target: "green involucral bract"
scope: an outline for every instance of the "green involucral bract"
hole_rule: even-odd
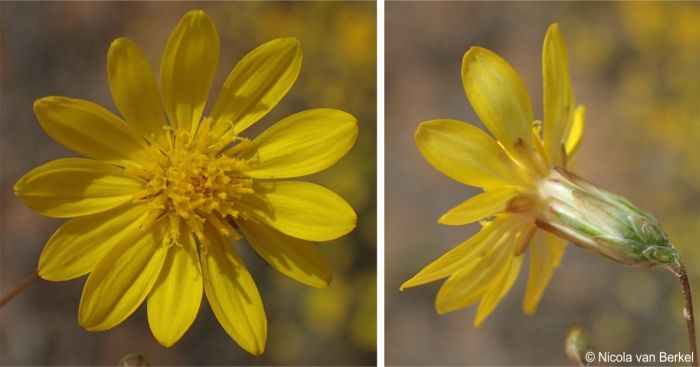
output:
[[[512,208],[529,208],[535,216],[537,225],[562,237],[581,247],[589,249],[623,264],[633,266],[644,266],[661,265],[672,267],[679,265],[678,254],[654,216],[641,210],[622,197],[604,190],[573,174],[560,169],[554,169],[538,186],[537,197],[516,197],[508,204]]]

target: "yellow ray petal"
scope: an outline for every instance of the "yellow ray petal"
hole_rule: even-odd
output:
[[[519,139],[529,145],[532,139],[531,128],[533,118],[529,96],[523,82],[517,73],[507,61],[491,51],[478,47],[471,47],[463,58],[462,71],[463,84],[468,98],[474,110],[484,124],[491,132],[507,149],[511,150]]]
[[[494,309],[511,288],[517,278],[522,264],[523,256],[519,255],[520,256],[510,257],[504,266],[500,274],[495,277],[488,291],[485,292],[476,314],[474,322],[475,327],[479,327],[488,316]]]
[[[124,118],[145,137],[158,142],[163,146],[167,143],[165,130],[166,118],[154,75],[150,64],[140,49],[130,40],[126,38],[119,38],[113,41],[108,52],[108,74],[110,88],[115,104]]]
[[[38,120],[46,133],[59,143],[84,156],[98,160],[110,162],[121,165],[130,164],[134,162],[149,162],[148,147],[140,135],[135,129],[99,105],[88,101],[63,97],[46,97],[35,101],[33,108]]]
[[[176,343],[189,328],[195,319],[200,307],[203,293],[203,279],[199,257],[193,236],[189,233],[185,233],[180,237],[181,244],[171,246],[160,274],[147,301],[147,312],[149,325],[152,332],[161,345],[168,347]]]
[[[471,198],[450,210],[439,219],[439,223],[449,225],[463,225],[478,221],[486,217],[502,213],[505,209],[507,202],[513,197],[518,194],[519,190],[514,187],[504,187],[490,191],[486,191]]]
[[[240,153],[239,158],[250,160],[248,168],[244,170],[245,175],[255,178],[286,178],[303,176],[318,172],[332,165],[345,155],[354,144],[358,133],[357,120],[351,115],[343,111],[331,109],[313,109],[294,114],[278,122],[254,139],[249,149]]]
[[[573,161],[578,151],[582,139],[583,133],[585,126],[585,107],[582,105],[578,105],[574,113],[573,120],[570,130],[566,139],[565,147],[567,156],[571,162]]]
[[[566,250],[566,246],[569,241],[562,239],[557,236],[550,233],[544,233],[547,239],[548,247],[552,256],[554,266],[555,270],[560,264],[561,260]]]
[[[93,270],[95,266],[117,243],[130,242],[142,232],[140,227],[148,207],[142,204],[128,204],[102,213],[83,217],[73,218],[60,227],[51,237],[44,248],[39,259],[38,271],[41,278],[53,281],[61,281],[73,279],[84,275]]]
[[[240,133],[264,116],[268,112],[280,101],[293,85],[300,71],[302,60],[302,55],[298,40],[294,38],[284,38],[270,41],[258,47],[246,55],[235,67],[226,80],[211,112],[211,116],[216,122],[214,133],[221,134],[233,125],[236,133]]]
[[[15,192],[23,202],[35,211],[50,217],[73,217],[98,213],[114,208],[131,200],[133,194],[141,190],[146,183],[139,178],[126,174],[122,169],[107,163],[81,158],[66,158],[52,161],[34,169],[18,180],[14,187]]]
[[[202,116],[219,58],[219,39],[214,24],[206,13],[200,10],[195,10],[187,13],[180,21],[170,35],[162,57],[160,73],[161,90],[165,108],[171,123],[175,126],[194,132]]]
[[[530,245],[530,257],[529,276],[523,306],[523,312],[527,314],[534,314],[541,298],[552,275],[555,268],[559,265],[560,259],[564,252],[566,242],[551,234],[538,230],[535,234]]]
[[[565,133],[569,128],[574,106],[574,100],[569,73],[567,49],[556,22],[550,26],[545,37],[542,55],[543,85],[544,117],[544,125],[543,132],[544,144],[548,154],[554,164],[559,166],[563,165],[562,146],[565,141]]]
[[[505,215],[497,218],[492,222],[487,224],[476,234],[449,251],[433,262],[424,268],[417,274],[402,285],[401,289],[420,285],[450,276],[454,273],[463,271],[467,267],[476,262],[486,249],[493,247],[505,234],[513,228],[513,222],[510,216]]]
[[[471,256],[469,262],[465,264],[463,269],[450,276],[440,289],[436,298],[436,310],[441,314],[467,307],[479,300],[490,288],[496,276],[500,274],[513,256],[512,247],[515,237],[511,230],[503,232],[496,243],[492,243],[482,256]]]
[[[517,243],[520,233],[528,229],[532,224],[517,217],[507,216],[510,225],[502,225],[493,230],[497,235],[495,240],[478,253],[471,254],[468,261],[451,276],[447,280],[438,293],[435,303],[438,313],[444,313],[470,306],[483,297],[493,286],[498,279],[500,274],[508,267],[514,255],[514,247]]]
[[[428,162],[444,175],[467,185],[489,188],[504,186],[511,182],[509,169],[511,170],[510,161],[505,152],[489,135],[482,130],[468,123],[452,120],[434,120],[421,123],[415,135],[416,142],[421,152]]]
[[[204,277],[204,287],[208,301],[218,321],[229,335],[244,349],[250,353],[256,355],[262,354],[265,348],[267,333],[267,322],[262,302],[256,286],[246,267],[230,243],[219,237],[215,230],[207,226],[205,234],[206,238],[206,251],[202,253],[201,260]]]
[[[256,194],[243,196],[241,203],[252,217],[290,236],[310,241],[328,241],[344,235],[351,231],[356,225],[357,217],[351,206],[341,197],[332,191],[316,184],[304,182],[289,181],[273,182],[266,182],[257,183],[254,188]]]
[[[247,241],[261,257],[283,274],[295,280],[313,287],[321,288],[329,286],[332,277],[332,273],[321,253],[313,243],[288,236],[268,226],[253,220],[242,220],[237,222]]]
[[[146,298],[158,277],[166,257],[167,247],[163,242],[166,221],[160,220],[137,240],[121,242],[111,249],[90,274],[85,284],[79,307],[79,324],[90,331],[100,331],[109,329],[119,324],[133,313]]]

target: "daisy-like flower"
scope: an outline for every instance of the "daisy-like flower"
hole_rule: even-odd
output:
[[[482,221],[482,230],[429,265],[404,284],[403,289],[448,277],[435,299],[437,312],[443,313],[467,307],[481,300],[474,324],[479,326],[511,288],[520,271],[526,249],[530,251],[530,273],[523,308],[527,314],[534,313],[545,288],[564,252],[566,241],[538,228],[535,218],[510,211],[507,204],[522,194],[537,194],[539,185],[555,167],[568,168],[578,148],[584,125],[584,110],[582,105],[575,109],[569,78],[567,55],[564,43],[556,24],[550,27],[545,38],[543,54],[544,104],[544,123],[534,120],[528,93],[523,82],[511,65],[491,51],[478,47],[471,47],[463,58],[462,78],[467,97],[478,116],[495,138],[473,125],[455,120],[434,120],[421,123],[416,133],[416,142],[424,157],[443,174],[462,183],[483,188],[484,192],[453,208],[440,218],[439,223],[450,225],[463,225],[491,217],[490,221]]]
[[[222,327],[245,350],[257,356],[264,351],[268,326],[260,295],[251,276],[231,242],[244,240],[267,262],[287,276],[314,287],[327,287],[332,274],[313,242],[333,240],[353,230],[357,218],[351,206],[334,192],[313,183],[283,180],[312,174],[331,166],[351,149],[359,133],[355,117],[335,109],[311,109],[286,117],[250,141],[240,135],[273,108],[294,84],[303,59],[297,39],[277,39],[263,44],[245,56],[228,76],[207,117],[203,114],[219,57],[219,40],[213,21],[202,11],[187,12],[170,35],[161,61],[159,86],[143,53],[126,37],[112,42],[108,54],[109,83],[114,101],[123,119],[89,101],[59,97],[37,99],[33,108],[43,129],[55,140],[87,158],[61,158],[32,170],[15,184],[15,192],[31,209],[49,217],[70,218],[48,241],[39,259],[38,272],[41,278],[54,281],[70,280],[88,274],[79,306],[79,324],[91,331],[108,330],[125,320],[146,300],[149,325],[155,338],[164,346],[171,346],[186,332],[196,317],[204,293]]]
[[[464,225],[481,220],[482,228],[478,233],[430,264],[403,285],[401,289],[447,278],[436,298],[436,311],[443,313],[467,307],[480,301],[474,324],[479,326],[511,288],[519,274],[525,254],[529,248],[529,277],[522,310],[528,314],[534,313],[553,272],[558,266],[568,241],[627,265],[673,265],[678,262],[677,255],[655,219],[620,197],[600,189],[569,172],[583,134],[585,108],[575,105],[569,74],[567,50],[557,25],[552,24],[545,35],[542,57],[543,79],[544,123],[534,120],[527,90],[515,70],[503,59],[489,50],[473,46],[463,57],[462,80],[470,104],[493,136],[468,123],[452,120],[423,121],[416,133],[417,146],[430,164],[447,176],[467,185],[481,187],[484,191],[447,212],[438,222],[449,225]]]

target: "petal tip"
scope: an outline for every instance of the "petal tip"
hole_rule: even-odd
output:
[[[62,97],[51,96],[47,96],[38,99],[34,101],[33,106],[33,111],[37,114],[45,108],[49,106],[50,104],[57,103],[60,99]]]
[[[523,303],[522,308],[522,312],[526,315],[531,316],[535,314],[537,309],[537,303],[533,304],[533,302],[528,300],[527,298],[527,294],[526,293],[526,298]]]
[[[36,114],[37,109],[39,109],[44,103],[44,99],[49,98],[47,97],[43,97],[45,98],[41,98],[34,101],[33,105],[33,109]]]
[[[84,329],[88,331],[100,331],[95,327],[97,326],[93,325],[86,315],[85,316],[83,312],[80,312],[83,310],[79,310],[78,320],[78,324]]]
[[[156,336],[156,339],[160,345],[166,348],[168,348],[172,347],[175,343],[175,341],[165,340],[158,339]]]
[[[280,38],[279,41],[283,43],[287,43],[294,46],[299,47],[300,45],[300,40],[296,37],[287,37],[283,38]]]
[[[403,283],[399,288],[399,289],[402,293],[405,289],[410,288],[414,286],[412,282],[413,278],[411,278]]]
[[[241,345],[241,347],[249,353],[255,356],[260,356],[265,352],[266,344],[266,337],[264,337],[264,339],[258,342],[257,343],[256,341],[254,345]]]
[[[475,57],[484,52],[490,52],[490,51],[482,47],[478,46],[471,46],[467,51],[464,56],[463,60],[466,61]]]
[[[327,288],[331,285],[333,277],[333,275],[331,274],[327,274],[322,278],[312,283],[303,283],[315,288],[320,289]]]
[[[37,273],[39,278],[45,280],[50,281],[52,280],[46,269],[46,265],[41,262],[41,258],[40,257],[40,262],[37,267]]]
[[[19,197],[21,196],[21,191],[23,191],[24,185],[23,178],[20,178],[13,186],[13,190],[15,195]]]
[[[558,23],[552,23],[548,28],[546,33],[545,36],[545,44],[552,41],[553,40],[558,40],[558,42],[561,42],[562,38],[562,36],[559,29]]]
[[[450,225],[452,224],[449,219],[449,217],[447,214],[443,214],[438,220],[437,223],[445,225]]]
[[[133,44],[134,42],[129,39],[130,38],[122,37],[118,37],[111,42],[110,47],[110,52],[115,48]]]
[[[215,26],[212,20],[208,14],[203,10],[199,9],[195,9],[188,12],[181,18],[180,25],[186,25],[186,27],[196,27],[205,26],[205,28],[209,28],[216,32]]]
[[[275,47],[278,51],[287,52],[292,51],[297,57],[301,50],[301,44],[299,39],[295,37],[285,37],[273,39],[260,46],[264,46],[266,45]]]
[[[424,121],[419,124],[414,134],[414,138],[415,138],[417,142],[419,138],[425,134],[426,134],[427,130],[431,129],[432,128],[437,124],[438,120],[431,120],[429,121]]]
[[[197,18],[202,17],[209,18],[208,14],[203,10],[201,9],[194,9],[189,11],[182,17],[185,18]]]
[[[478,68],[479,63],[491,63],[495,60],[502,59],[499,55],[488,49],[478,46],[473,46],[468,49],[463,58],[462,67],[463,83],[464,81],[464,76],[470,71],[470,67],[473,65]]]
[[[444,289],[444,285],[443,285],[437,295],[434,302],[434,306],[436,311],[438,315],[443,315],[449,312],[450,310],[446,306],[444,300],[444,294],[441,289]]]
[[[154,333],[153,335],[160,345],[166,348],[169,348],[173,346],[179,339],[180,338],[169,338],[165,337],[162,335],[159,336]]]

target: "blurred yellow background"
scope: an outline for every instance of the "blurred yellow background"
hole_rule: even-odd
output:
[[[272,38],[293,36],[300,39],[304,62],[296,85],[275,109],[246,134],[250,138],[284,116],[309,108],[328,107],[346,110],[360,119],[360,135],[352,152],[333,167],[309,179],[334,190],[351,203],[359,218],[358,226],[349,236],[321,245],[335,276],[328,289],[311,289],[282,276],[245,246],[238,246],[260,290],[269,321],[267,350],[262,357],[251,357],[234,343],[217,323],[205,300],[193,326],[173,348],[162,348],[149,333],[144,306],[120,326],[102,333],[85,332],[77,323],[78,306],[84,279],[57,283],[38,281],[0,311],[0,364],[115,365],[126,353],[142,353],[152,365],[272,364],[299,365],[370,365],[375,363],[376,339],[376,4],[369,2],[276,2],[206,3],[114,2],[0,3],[2,44],[0,64],[1,196],[0,295],[9,292],[19,281],[34,271],[41,249],[52,233],[64,221],[40,217],[22,204],[11,191],[15,181],[32,168],[56,158],[76,155],[51,140],[41,129],[32,112],[32,101],[43,96],[60,95],[91,100],[115,111],[107,83],[106,56],[111,40],[121,36],[132,38],[144,51],[156,70],[169,32],[189,9],[204,9],[215,22],[221,41],[221,56],[212,93],[213,97],[236,62],[247,52]]]
[[[436,224],[438,217],[478,191],[448,179],[428,164],[417,149],[412,135],[422,120],[453,118],[479,124],[464,94],[460,74],[462,57],[469,47],[479,45],[498,53],[513,65],[527,84],[536,117],[542,119],[541,52],[546,28],[557,21],[568,46],[574,94],[587,107],[587,124],[578,160],[578,174],[626,198],[657,217],[686,261],[696,299],[700,298],[700,68],[700,3],[646,2],[492,2],[387,2],[386,7],[386,159],[386,357],[389,365],[571,365],[564,352],[564,339],[567,327],[576,322],[589,331],[598,350],[629,353],[688,352],[679,283],[669,271],[630,269],[570,245],[560,267],[555,273],[535,316],[529,317],[520,312],[528,270],[523,269],[517,284],[479,330],[471,326],[476,307],[442,316],[436,314],[433,301],[441,282],[400,292],[399,285],[444,252],[474,234],[477,226],[453,227]]]

